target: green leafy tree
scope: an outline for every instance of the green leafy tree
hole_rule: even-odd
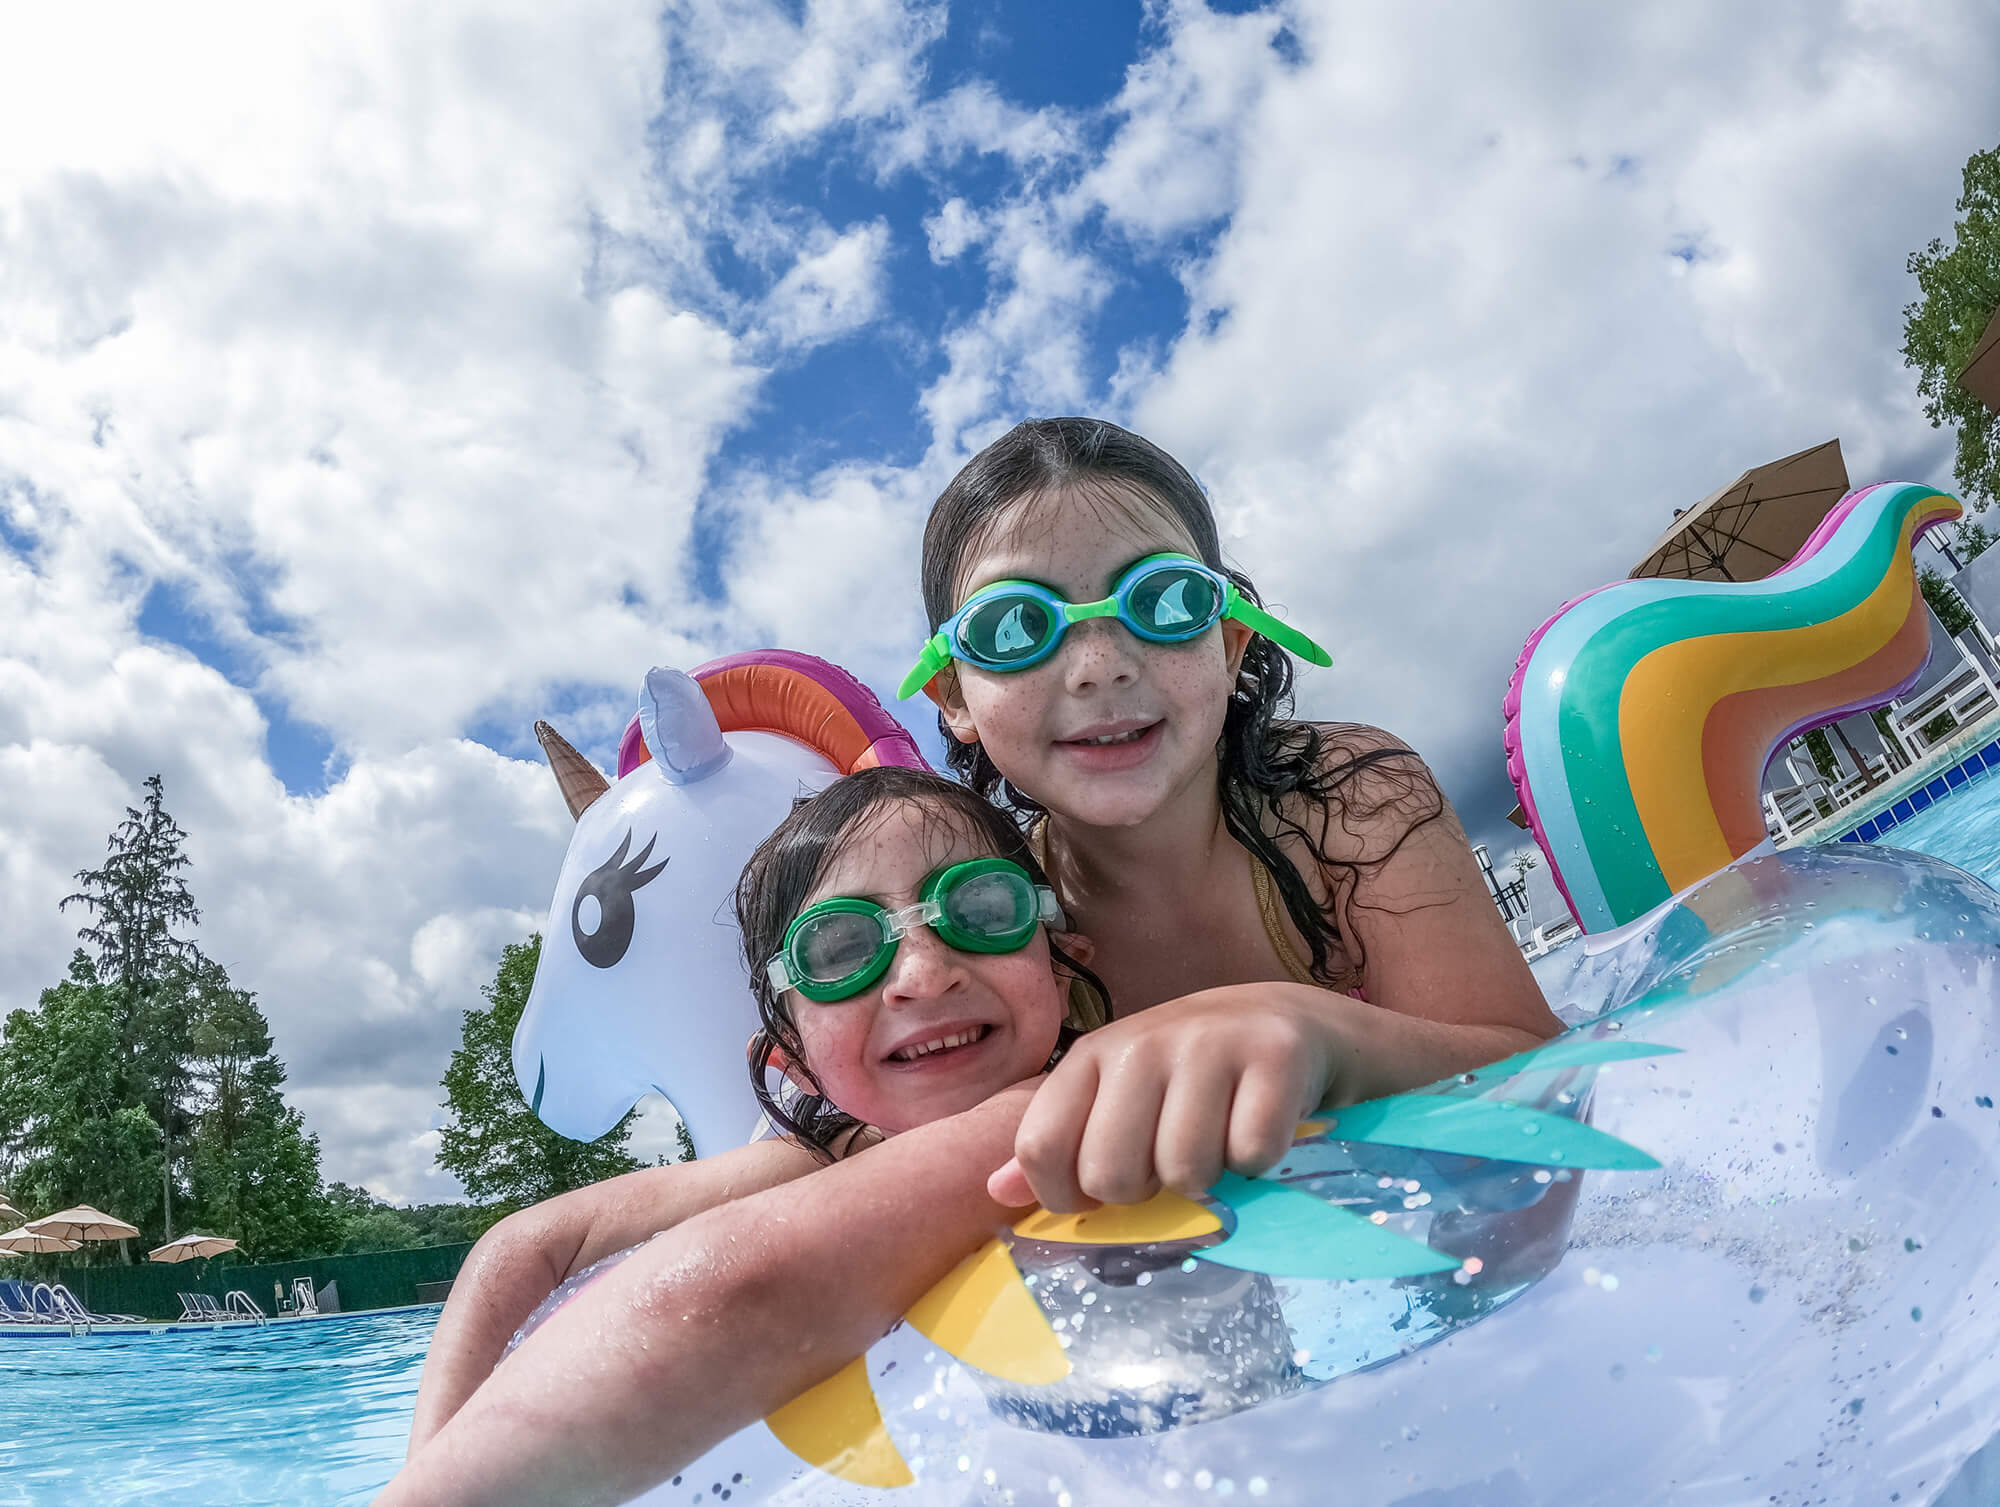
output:
[[[145,1108],[129,1101],[117,1051],[126,1007],[121,987],[101,981],[92,960],[80,949],[73,958],[68,979],[42,992],[36,1009],[12,1011],[0,1032],[0,1120],[10,1191],[22,1207],[48,1213],[86,1200],[145,1226],[158,1205],[163,1147],[159,1126]],[[122,1247],[86,1248],[68,1261],[129,1257]]]
[[[641,1164],[629,1153],[630,1115],[600,1140],[588,1143],[569,1140],[543,1124],[521,1096],[512,1068],[511,1042],[530,993],[541,941],[538,935],[526,942],[506,946],[494,981],[482,990],[489,1008],[464,1011],[461,1044],[453,1053],[443,1079],[448,1120],[441,1130],[438,1164],[458,1178],[471,1197],[519,1207],[635,1169]]]
[[[275,1053],[266,1020],[249,992],[232,987],[220,966],[208,962],[198,973],[199,1013],[191,1029],[190,1075],[202,1090],[202,1106],[195,1123],[192,1162],[199,1223],[238,1238],[248,1260],[277,1260],[335,1250],[341,1241],[346,1220],[321,1187],[318,1139],[305,1131],[301,1115],[283,1100],[285,1069]]]
[[[146,797],[108,837],[104,865],[74,875],[80,889],[59,902],[62,909],[81,904],[92,917],[78,937],[98,951],[98,976],[113,987],[115,1031],[112,1053],[121,1078],[120,1097],[149,1111],[162,1134],[160,1199],[146,1199],[146,1209],[160,1209],[160,1228],[171,1238],[175,1187],[180,1183],[188,1116],[188,1034],[192,1013],[188,993],[189,974],[203,963],[196,943],[178,930],[193,927],[200,917],[183,873],[191,864],[184,850],[186,834],[165,808],[162,777],[155,773],[144,782]]]
[[[1948,633],[1955,637],[1972,629],[1975,621],[1973,614],[1956,591],[1936,569],[1926,566],[1919,570],[1920,590],[1931,610]]]
[[[2000,146],[1974,155],[1966,162],[1953,244],[1948,248],[1938,239],[1908,258],[1908,270],[1916,277],[1921,297],[1905,308],[1905,361],[1917,370],[1924,409],[1934,426],[1957,425],[1955,474],[1967,500],[1980,510],[2000,497],[2000,418],[1957,384],[1976,345],[2000,303]]]

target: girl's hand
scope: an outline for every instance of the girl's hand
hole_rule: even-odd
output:
[[[1016,1134],[1015,1156],[988,1179],[993,1200],[1015,1208],[1035,1201],[1056,1212],[1073,1212],[1100,1203],[1138,1204],[1166,1187],[1193,1198],[1207,1191],[1225,1170],[1253,1176],[1276,1164],[1294,1139],[1298,1122],[1339,1089],[1336,1080],[1355,1054],[1351,1024],[1366,1007],[1342,996],[1283,982],[1223,987],[1169,1001],[1081,1037],[1035,1095]]]

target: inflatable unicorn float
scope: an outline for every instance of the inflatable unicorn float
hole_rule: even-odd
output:
[[[653,1501],[1106,1503],[1232,1497],[1376,1507],[1886,1502],[1994,1507],[2000,1487],[2000,1069],[2000,895],[1943,862],[1856,845],[1771,852],[1758,801],[1770,753],[1799,730],[1892,698],[1921,672],[1928,640],[1910,547],[1959,506],[1929,487],[1891,483],[1850,493],[1785,570],[1757,583],[1623,581],[1567,604],[1527,641],[1505,698],[1507,764],[1552,871],[1586,932],[1550,992],[1567,1033],[1533,1051],[1423,1089],[1319,1114],[1266,1176],[1073,1217],[1032,1212],[964,1262],[867,1355],[644,1497]],[[538,729],[576,821],[514,1055],[523,1094],[563,1134],[602,1135],[646,1092],[666,1094],[705,1153],[746,1139],[757,1115],[742,1057],[756,1022],[729,923],[729,895],[746,855],[801,793],[867,763],[922,763],[914,744],[852,677],[808,656],[772,651],[649,676],[610,782],[544,726]]]

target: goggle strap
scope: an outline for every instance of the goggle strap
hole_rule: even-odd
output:
[[[1052,889],[1045,886],[1036,886],[1038,900],[1039,920],[1055,930],[1068,930],[1067,917]]]
[[[908,699],[929,684],[952,658],[948,642],[944,633],[938,632],[927,641],[919,660],[902,682],[898,691],[898,699]]]
[[[767,981],[775,993],[781,994],[793,987],[793,979],[782,954],[771,959],[767,965],[766,972]]]
[[[1302,659],[1321,667],[1331,666],[1332,660],[1329,653],[1302,632],[1279,620],[1241,595],[1233,582],[1229,587],[1224,615],[1233,618]]]

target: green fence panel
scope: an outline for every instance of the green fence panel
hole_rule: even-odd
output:
[[[221,1303],[229,1291],[242,1288],[268,1313],[274,1312],[274,1283],[288,1294],[296,1277],[309,1276],[317,1289],[336,1282],[340,1306],[344,1312],[412,1304],[439,1295],[431,1285],[451,1282],[473,1246],[464,1243],[251,1265],[199,1260],[174,1264],[96,1265],[59,1270],[53,1279],[65,1283],[91,1311],[171,1319],[181,1316],[180,1292],[205,1292]]]

